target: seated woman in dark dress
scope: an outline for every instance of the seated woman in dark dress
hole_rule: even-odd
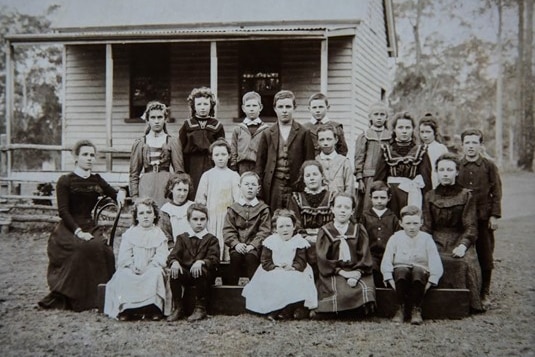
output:
[[[83,140],[76,143],[73,148],[73,153],[75,161],[75,168],[73,172],[60,177],[56,186],[58,209],[61,220],[50,235],[47,250],[49,261],[47,277],[50,293],[38,303],[41,308],[57,308],[78,311],[88,310],[97,307],[97,288],[98,284],[107,282],[112,276],[115,270],[115,262],[112,248],[106,245],[101,228],[96,225],[92,218],[91,212],[100,196],[108,196],[117,200],[120,204],[124,204],[125,190],[120,190],[118,194],[100,175],[90,173],[95,160],[96,148],[90,141]]]
[[[483,311],[480,296],[481,272],[475,248],[475,243],[477,236],[477,219],[475,202],[470,191],[464,188],[456,182],[459,168],[459,161],[456,155],[451,153],[447,153],[440,156],[436,162],[436,166],[439,185],[433,190],[426,194],[424,202],[424,225],[422,229],[432,235],[436,244],[444,266],[444,274],[438,287],[445,288],[467,288],[470,292],[470,306],[473,311]]]

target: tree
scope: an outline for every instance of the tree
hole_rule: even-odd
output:
[[[16,46],[14,54],[14,72],[15,77],[14,100],[14,109],[11,134],[13,143],[61,144],[61,105],[59,96],[62,82],[62,50],[61,46],[42,45],[40,46]],[[42,33],[50,31],[50,21],[44,16],[32,16],[18,13],[3,7],[0,13],[0,39],[3,43],[6,33]],[[13,154],[13,167],[20,169],[31,169],[40,168],[43,161],[54,159],[59,153],[39,151],[20,151]],[[0,111],[5,114],[5,47],[0,55]],[[0,128],[0,134],[5,132],[5,121],[1,119]],[[49,9],[48,15],[58,7],[54,6]]]

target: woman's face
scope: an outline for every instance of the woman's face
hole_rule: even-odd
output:
[[[276,227],[275,231],[283,240],[287,241],[292,238],[294,231],[295,226],[291,218],[289,217],[278,217],[276,223]]]
[[[150,127],[153,132],[158,133],[162,132],[166,120],[165,119],[165,114],[163,110],[156,109],[152,109],[148,114],[148,123]]]
[[[322,182],[323,178],[321,173],[319,169],[316,165],[309,165],[304,168],[303,177],[304,183],[307,188],[312,191],[316,191],[320,189],[322,186]]]
[[[82,146],[80,148],[78,156],[76,158],[76,165],[80,168],[84,170],[91,170],[95,161],[96,157],[95,149],[91,146]]]
[[[189,192],[189,185],[183,182],[179,182],[173,186],[172,193],[172,199],[174,204],[180,205],[184,203],[187,199]]]
[[[419,136],[423,143],[428,144],[432,143],[435,139],[435,135],[434,131],[432,127],[428,125],[420,125],[419,130]]]
[[[440,185],[451,185],[455,184],[456,180],[456,176],[458,175],[458,170],[454,161],[448,160],[442,160],[437,163],[437,174]]]
[[[148,228],[152,226],[154,222],[155,218],[155,215],[152,207],[144,204],[139,204],[137,210],[137,214],[136,218],[140,225],[144,228]]]
[[[396,125],[394,129],[396,136],[397,139],[401,141],[410,141],[412,138],[414,127],[413,129],[412,121],[409,119],[398,119],[396,123]]]

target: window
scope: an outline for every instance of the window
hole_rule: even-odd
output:
[[[277,41],[261,41],[259,42],[246,42],[241,44],[240,49],[240,72],[239,70],[240,80],[239,112],[242,116],[241,105],[241,98],[247,92],[254,91],[260,94],[262,98],[263,109],[260,115],[264,121],[276,121],[276,115],[273,108],[273,99],[275,94],[281,89],[280,66],[280,43]]]
[[[148,102],[152,100],[158,100],[169,106],[171,96],[170,85],[169,46],[160,44],[149,44],[132,46],[130,52],[130,121],[140,121],[140,118],[144,111]]]

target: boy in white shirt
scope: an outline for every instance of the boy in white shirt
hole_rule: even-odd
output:
[[[421,314],[421,306],[425,294],[431,286],[436,286],[443,273],[443,266],[435,242],[430,234],[420,231],[422,224],[422,212],[417,206],[406,206],[400,211],[402,231],[398,231],[388,240],[381,264],[381,270],[385,283],[393,288],[396,292],[399,307],[393,319],[394,322],[400,323],[404,321],[405,305],[412,304],[411,324],[419,325],[423,322]]]

